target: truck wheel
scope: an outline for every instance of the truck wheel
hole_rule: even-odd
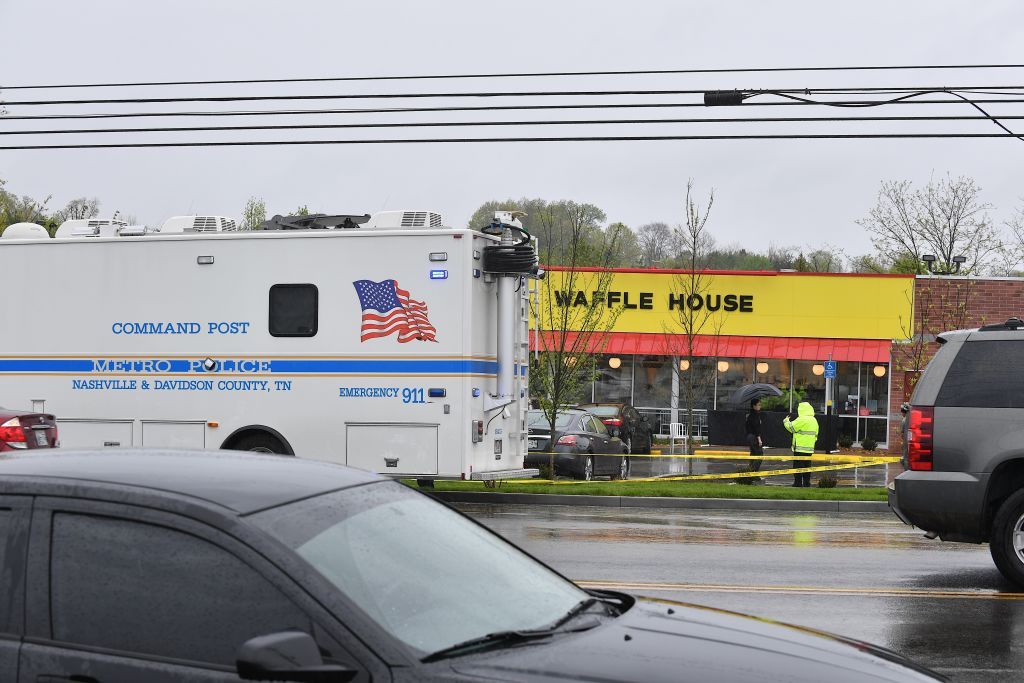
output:
[[[994,519],[990,542],[990,552],[997,567],[1006,578],[1020,587],[1024,587],[1024,489],[1013,494],[1002,503]]]
[[[272,435],[257,432],[242,437],[233,444],[231,450],[252,452],[270,454],[287,455],[288,453],[283,443]]]

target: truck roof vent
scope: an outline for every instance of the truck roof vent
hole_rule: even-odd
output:
[[[443,228],[443,218],[439,212],[429,211],[386,211],[375,213],[364,227],[371,229],[396,229]]]
[[[237,222],[229,217],[210,215],[189,215],[187,216],[176,216],[168,218],[163,224],[158,232],[165,233],[211,233],[237,230]]]

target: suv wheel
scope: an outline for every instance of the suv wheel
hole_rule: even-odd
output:
[[[990,542],[990,552],[997,567],[1006,578],[1019,586],[1024,587],[1024,489],[1013,494],[1002,503],[994,519]]]

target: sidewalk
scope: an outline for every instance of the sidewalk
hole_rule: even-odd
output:
[[[647,476],[718,474],[738,472],[749,466],[750,460],[739,460],[701,459],[659,458],[655,456],[633,456],[633,471],[635,475],[643,474]],[[904,470],[898,462],[883,465],[837,470],[838,485],[845,487],[884,487]],[[765,460],[762,464],[761,471],[766,473],[772,470],[786,470],[792,466],[790,460]],[[747,447],[729,446],[710,446],[696,450],[695,455],[699,455],[701,450],[727,451],[742,455],[749,453]],[[792,475],[781,475],[774,477],[764,477],[763,484],[787,486],[792,483]],[[791,450],[784,448],[764,448],[765,455],[778,456],[791,456]],[[812,476],[812,486],[816,483],[820,475],[815,472]],[[662,454],[670,456],[667,447],[662,447]],[[857,451],[858,455],[870,455],[870,453]]]

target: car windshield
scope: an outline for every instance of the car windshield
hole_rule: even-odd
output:
[[[620,407],[616,405],[590,405],[585,407],[587,411],[595,415],[602,417],[610,417],[617,416],[620,411]]]
[[[395,482],[381,482],[326,494],[250,515],[250,520],[295,551],[374,621],[422,656],[474,638],[501,631],[537,629],[550,625],[588,597],[586,593],[491,532],[424,495]]]
[[[528,410],[527,421],[528,427],[535,427],[548,428],[550,423],[547,416],[544,411],[538,410]],[[559,430],[567,428],[570,424],[573,418],[573,414],[569,413],[558,413],[556,416],[555,428]]]

